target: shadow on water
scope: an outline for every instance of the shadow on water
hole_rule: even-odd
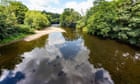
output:
[[[65,39],[62,33],[58,32],[54,32],[56,33],[50,33],[47,40],[44,42],[46,42],[44,46],[40,47],[36,47],[30,50],[25,52],[20,55],[23,59],[21,60],[23,61],[16,65],[15,66],[12,70],[7,70],[7,68],[3,68],[1,77],[0,78],[0,84],[4,84],[2,83],[8,84],[8,81],[13,81],[13,84],[59,84],[113,84],[113,81],[112,81],[108,72],[102,68],[97,68],[99,69],[94,68],[92,64],[90,64],[89,60],[88,62],[90,50],[85,46],[84,41],[81,37],[76,37],[76,39],[65,40],[69,38],[69,37]]]
[[[124,44],[116,42],[117,41],[99,39],[99,38],[82,33],[78,33],[74,29],[66,28],[65,27],[66,33],[61,34],[63,33],[58,32],[49,34],[48,36],[44,36],[40,38],[33,41],[29,42],[20,41],[6,46],[0,47],[0,69],[1,71],[0,84],[113,84],[112,80],[110,79],[112,78],[115,83],[116,84],[140,84],[140,49],[136,49]],[[111,74],[111,78],[110,77],[109,73]]]
[[[89,55],[90,55],[90,59],[89,59],[92,64],[97,68],[103,67],[110,72],[111,75],[113,80],[114,80],[115,84],[140,84],[140,49],[136,49],[125,44],[120,43],[115,41],[109,40],[105,39],[107,40],[100,39],[96,37],[87,35],[88,34],[83,34],[83,37],[85,41],[85,44],[88,48],[91,51]]]
[[[0,70],[4,68],[9,69],[14,69],[15,65],[16,64],[21,62],[22,61],[22,57],[20,57],[21,54],[27,51],[29,51],[35,48],[36,47],[41,47],[45,45],[45,41],[48,36],[44,36],[40,38],[32,41],[30,42],[26,42],[22,40],[23,41],[19,41],[15,43],[10,44],[2,47],[0,47]]]

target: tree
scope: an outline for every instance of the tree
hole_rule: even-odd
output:
[[[103,36],[104,37],[108,37],[110,33],[112,33],[111,31],[115,23],[115,20],[117,16],[116,12],[115,8],[116,10],[116,7],[113,3],[105,1],[106,0],[100,0],[100,3],[98,0],[98,5],[96,1],[96,5],[89,10],[87,14],[88,18],[87,16],[87,20],[86,24],[88,29],[90,33],[97,35]]]
[[[25,15],[25,14],[28,10],[28,9],[25,5],[20,2],[10,2],[9,6],[8,7],[8,11],[11,13],[15,14],[17,21],[17,23],[22,24],[24,23]]]
[[[67,8],[65,9],[64,10],[64,11],[60,17],[60,22],[61,26],[68,27],[76,27],[77,20],[78,21],[81,17],[81,16],[78,12],[74,11],[74,9]]]
[[[60,14],[56,13],[46,12],[47,11],[42,11],[42,14],[45,14],[48,19],[51,23],[52,24],[59,24],[60,20]]]
[[[50,23],[48,19],[45,15],[38,11],[28,11],[26,14],[24,22],[25,22],[25,24],[29,25],[33,28],[37,29],[41,29],[42,28],[50,25]]]
[[[138,0],[115,0],[108,2],[110,1],[102,0],[95,0],[94,5],[94,6],[90,8],[91,9],[87,11],[85,22],[84,25],[82,22],[84,21],[82,21],[78,23],[78,28],[80,24],[82,27],[87,28],[89,34],[95,35],[103,37],[109,37],[114,39],[118,39],[125,42],[136,45],[140,46],[140,12],[140,1]]]
[[[6,14],[2,13],[5,11],[2,11],[6,8],[4,6],[0,6],[0,41],[3,40],[6,35],[6,27],[7,29],[6,18],[7,18]]]

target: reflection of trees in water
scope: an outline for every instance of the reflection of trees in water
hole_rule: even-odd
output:
[[[63,33],[64,38],[68,41],[70,41],[71,39],[71,41],[79,38],[80,36],[78,32],[77,34],[77,31],[73,28],[65,28],[63,29],[67,32],[65,33]]]
[[[85,41],[85,44],[90,50],[91,51],[89,55],[90,57],[90,62],[97,68],[103,67],[111,73],[112,77],[116,84],[126,84],[130,83],[132,84],[136,84],[140,81],[138,77],[140,76],[139,70],[140,70],[139,66],[140,62],[138,59],[135,59],[138,57],[137,50],[130,47],[128,45],[122,44],[112,40],[107,40],[100,39],[94,36],[90,36],[86,34],[84,34],[83,37]],[[134,83],[135,82],[137,83]]]
[[[22,54],[22,57],[24,57],[22,63],[18,64],[14,70],[12,71],[16,72],[19,71],[25,74],[25,79],[17,83],[22,84],[45,84],[43,83],[50,84],[79,84],[77,83],[84,84],[112,84],[112,82],[108,73],[103,69],[99,70],[99,72],[98,73],[98,69],[93,68],[93,64],[92,66],[88,61],[89,57],[88,58],[89,52],[89,51],[84,45],[84,40],[82,39],[81,38],[70,41],[66,41],[61,33],[56,33],[58,34],[54,33],[49,34],[49,37],[45,47],[40,48],[36,48],[29,52],[24,52],[26,53]]]
[[[15,68],[15,65],[21,62],[23,58],[19,56],[24,52],[26,52],[31,50],[35,48],[36,47],[41,47],[45,45],[45,41],[47,37],[48,36],[44,36],[40,38],[32,41],[31,42],[19,41],[15,43],[10,44],[2,47],[0,47],[0,55],[1,53],[0,58],[0,70],[5,69],[11,70]],[[0,72],[1,74],[1,70]]]

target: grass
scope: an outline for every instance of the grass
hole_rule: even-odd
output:
[[[18,24],[16,25],[12,28],[6,31],[8,32],[6,33],[10,34],[6,36],[8,37],[6,37],[2,40],[0,40],[0,45],[1,45],[13,42],[21,39],[30,34],[33,34],[34,33],[34,29],[30,28],[30,26],[28,25],[22,24]],[[15,32],[15,33],[14,34],[14,32]]]
[[[28,34],[18,33],[20,34],[12,35],[11,36],[4,39],[5,40],[0,41],[0,45],[3,44],[9,43],[13,41],[22,39],[23,38],[28,35],[30,34]]]

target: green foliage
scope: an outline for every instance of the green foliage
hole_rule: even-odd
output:
[[[6,14],[5,15],[4,10],[7,9],[3,6],[0,6],[0,41],[6,37],[7,35],[7,28],[9,24],[7,22],[7,18],[8,18]]]
[[[19,33],[20,34],[15,34],[5,38],[4,40],[0,41],[0,44],[8,43],[14,40],[17,40],[25,37],[26,35],[27,37],[27,34]]]
[[[89,30],[90,34],[92,32],[94,32],[93,34],[99,35],[103,35],[103,37],[108,37],[111,30],[112,30],[112,26],[114,26],[115,21],[116,17],[116,13],[115,15],[116,11],[114,9],[116,8],[112,3],[104,1],[105,0],[101,0],[101,2],[98,1],[98,4],[96,1],[95,7],[91,8],[92,11],[88,11],[87,16],[88,16],[87,19],[88,19],[86,23],[87,23],[88,26],[87,26],[90,31]],[[96,5],[99,4],[101,5]],[[111,10],[108,10],[109,9]],[[89,14],[91,15],[88,15]]]
[[[17,6],[14,5],[17,4],[15,5],[19,4],[18,5],[20,4],[20,7],[22,5],[23,7],[22,3],[18,2],[11,2],[9,3],[9,0],[7,0],[6,3],[6,4],[2,5],[0,5],[0,41],[2,41],[6,38],[11,37],[15,35],[17,35],[21,33],[25,33],[25,32],[21,31],[24,29],[20,28],[22,27],[16,28],[17,23],[18,25],[18,19],[17,21],[18,16],[17,14],[17,17],[15,12],[19,11]],[[26,29],[26,34],[28,31],[28,33],[31,32]],[[6,5],[8,2],[9,4],[10,5]],[[25,11],[23,10],[19,12]],[[22,15],[23,17],[25,16],[23,15]],[[25,31],[25,29],[23,30]]]
[[[84,32],[88,32],[88,28],[87,27],[83,27],[82,30]]]
[[[25,12],[27,11],[27,7],[20,2],[10,2],[10,0],[6,0],[8,1],[3,1],[1,6],[0,4],[0,41],[8,37],[12,37],[14,34],[18,34],[22,32],[18,32],[23,30],[21,27],[17,28],[16,29],[16,24],[21,23],[23,23],[24,19]],[[26,33],[29,32],[31,31],[28,31],[26,28]],[[10,3],[9,4],[9,5],[6,4]]]
[[[50,25],[50,23],[46,16],[40,12],[38,11],[29,11],[26,13],[25,20],[24,21],[26,25],[30,25],[32,29],[33,28],[36,29],[40,29]]]
[[[78,22],[77,20],[76,28],[80,29],[84,27],[85,27],[86,23],[85,25],[86,21],[86,17],[83,16],[82,19],[81,18]]]
[[[28,9],[25,5],[20,2],[10,2],[9,6],[8,7],[8,12],[9,12],[15,15],[17,20],[17,23],[22,24],[24,23],[25,15],[25,14],[28,10]]]
[[[19,2],[12,0],[1,0],[0,5],[0,43],[6,42],[10,42],[9,41],[17,39],[26,35],[30,34],[34,32],[34,29],[40,29],[50,25],[50,23],[48,19],[49,18],[45,16],[47,15],[39,11],[28,11],[28,9],[25,5],[20,2]],[[26,18],[25,16],[26,14]]]
[[[60,20],[60,14],[54,13],[43,11],[42,14],[45,14],[48,19],[51,23],[52,24],[59,24]]]
[[[64,9],[64,11],[60,17],[60,25],[64,27],[76,27],[77,21],[81,18],[80,14],[72,9],[68,8]]]
[[[34,33],[34,29],[31,29],[29,25],[21,24],[17,24],[19,25],[15,25],[14,29],[20,33],[26,33],[27,34]]]
[[[88,10],[86,16],[84,16],[85,20],[82,20],[78,21],[77,28],[87,28],[88,32],[91,34],[92,34],[104,37],[109,37],[115,39],[123,40],[123,41],[131,43],[131,44],[140,45],[140,11],[140,1],[138,0],[114,0],[109,2],[105,0],[95,0],[94,2],[94,6],[90,8],[89,12]]]

